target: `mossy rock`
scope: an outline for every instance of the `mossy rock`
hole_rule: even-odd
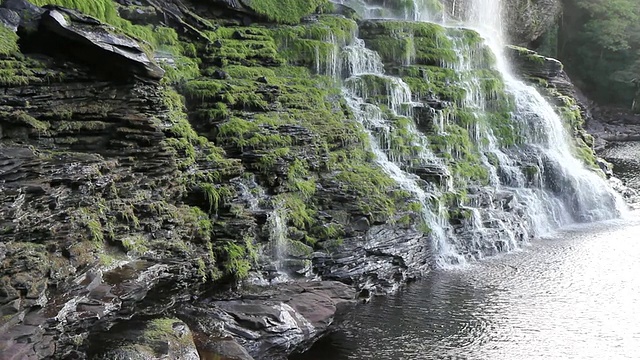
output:
[[[240,0],[242,4],[259,15],[269,20],[285,24],[298,24],[302,18],[315,12],[320,6],[325,5],[329,1],[325,0]]]
[[[15,54],[19,53],[19,48],[17,43],[18,39],[17,34],[10,29],[1,24],[0,25],[0,57],[5,56],[15,55]]]
[[[190,329],[180,320],[173,318],[160,318],[147,321],[134,321],[118,324],[107,333],[102,335],[99,339],[90,339],[93,346],[101,351],[92,358],[99,359],[136,359],[141,360],[166,358],[181,359],[199,359],[198,353]]]

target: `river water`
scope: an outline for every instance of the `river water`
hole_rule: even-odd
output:
[[[635,211],[623,219],[569,227],[549,237],[535,240],[521,250],[460,267],[434,271],[421,281],[408,285],[397,295],[375,298],[368,304],[358,306],[340,330],[318,343],[307,353],[295,360],[346,359],[504,359],[640,359],[640,212]],[[638,167],[620,159],[637,157],[639,144],[630,144],[614,153],[605,154],[609,160],[616,160],[620,176],[629,181],[637,181]]]

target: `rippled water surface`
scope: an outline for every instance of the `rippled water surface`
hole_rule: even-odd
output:
[[[537,240],[521,251],[494,258],[460,269],[436,271],[422,281],[410,285],[395,296],[375,298],[370,304],[361,306],[351,315],[346,328],[318,344],[308,353],[298,359],[515,359],[640,359],[640,213],[632,213],[629,219],[572,227],[550,238]]]

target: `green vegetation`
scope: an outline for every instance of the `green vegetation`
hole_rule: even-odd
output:
[[[163,183],[144,183],[145,194],[115,186],[105,187],[103,197],[73,216],[94,253],[108,245],[131,257],[174,253],[193,258],[192,274],[203,282],[246,278],[256,262],[265,231],[246,207],[236,179],[253,179],[267,190],[274,208],[283,212],[290,249],[305,256],[318,249],[330,249],[341,244],[348,234],[351,217],[365,218],[368,224],[393,223],[403,226],[414,226],[422,207],[375,163],[368,134],[354,118],[335,78],[339,58],[338,47],[350,43],[358,29],[354,20],[325,14],[332,10],[325,0],[239,1],[270,21],[289,25],[258,24],[242,26],[221,22],[197,31],[202,38],[192,37],[163,26],[135,25],[119,18],[113,1],[52,0],[56,4],[81,10],[144,42],[145,50],[169,53],[177,65],[162,64],[168,72],[160,87],[162,101],[153,122],[165,135],[160,144],[170,162]],[[443,159],[459,191],[447,193],[434,204],[449,208],[449,216],[466,219],[471,213],[461,208],[467,200],[466,188],[489,183],[489,172],[482,164],[482,143],[475,134],[478,128],[492,131],[504,147],[517,145],[522,139],[510,116],[514,100],[505,94],[503,80],[493,68],[495,60],[476,32],[462,29],[449,29],[435,24],[398,21],[364,22],[360,32],[368,46],[381,54],[388,73],[401,77],[409,86],[417,102],[441,101],[446,120],[439,129],[425,113],[423,123],[393,113],[389,99],[391,86],[388,77],[369,75],[350,85],[364,90],[368,104],[378,104],[390,126],[384,130],[384,151],[411,167],[420,165],[420,155],[430,149]],[[62,107],[49,108],[44,121],[14,113],[12,119],[40,132],[61,131],[73,132],[82,129],[106,130],[106,121],[77,121],[79,109]],[[0,84],[28,84],[38,72],[0,61]],[[486,111],[481,114],[466,105],[470,80],[474,79],[475,94],[484,101]],[[0,56],[17,52],[16,39],[9,37],[0,41]],[[469,50],[463,56],[473,70],[454,70],[450,67],[461,59],[453,46]],[[558,96],[573,125],[581,122],[573,104]],[[111,116],[115,110],[95,107],[96,118]],[[301,18],[321,8],[316,21],[300,23]],[[589,153],[586,139],[577,150],[587,162]],[[410,0],[394,2],[398,10],[412,5]],[[428,142],[416,136],[415,125],[426,134]],[[423,223],[416,227],[429,234],[430,230]],[[157,188],[171,190],[171,194],[158,193]],[[41,6],[51,0],[32,1]],[[432,1],[434,7],[442,6],[439,1]],[[79,246],[76,253],[87,249]]]
[[[640,7],[636,0],[566,0],[563,20],[558,31],[557,52],[559,59],[564,63],[573,79],[595,100],[604,104],[619,104],[630,107],[633,101],[635,90],[631,80],[638,77],[640,70],[640,60],[638,56],[640,45]]]
[[[20,52],[17,44],[18,36],[12,31],[8,28],[0,24],[0,57],[4,56],[8,56]]]
[[[165,26],[143,25],[134,24],[120,17],[114,1],[110,0],[28,0],[39,7],[50,4],[78,10],[83,13],[94,17],[103,22],[113,26],[119,31],[140,41],[143,47],[147,52],[162,51],[171,54],[175,59],[175,66],[165,66],[166,72],[165,79],[173,83],[182,81],[186,78],[192,78],[198,75],[198,65],[195,59],[191,58],[195,51],[192,44],[178,40],[178,35],[174,29]],[[5,36],[0,32],[0,55],[4,46]],[[10,37],[5,41],[10,41]]]
[[[315,12],[318,7],[327,3],[327,0],[243,0],[242,3],[246,5],[257,13],[262,15],[266,18],[273,21],[289,24],[294,24],[299,23],[301,18],[314,12]]]

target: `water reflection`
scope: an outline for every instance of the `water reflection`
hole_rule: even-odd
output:
[[[640,269],[640,220],[637,213],[634,218],[572,228],[554,237],[533,242],[529,249],[495,258],[462,269],[434,272],[423,281],[410,285],[395,296],[374,299],[370,304],[359,307],[343,330],[314,347],[309,353],[294,359],[507,359],[634,359],[640,352],[640,281],[636,275]]]

